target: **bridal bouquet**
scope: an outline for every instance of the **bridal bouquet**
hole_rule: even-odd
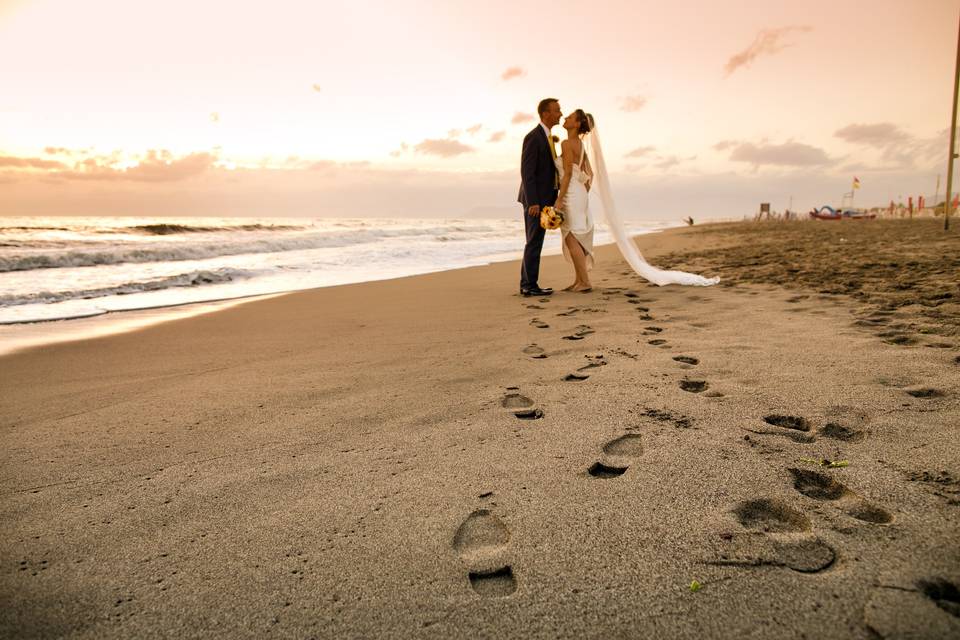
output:
[[[548,205],[541,210],[540,223],[543,228],[549,230],[559,229],[564,220],[564,216],[563,212]]]

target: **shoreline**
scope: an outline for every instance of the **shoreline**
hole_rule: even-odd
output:
[[[377,221],[361,224],[353,220],[306,224],[296,228],[287,225],[274,232],[264,225],[204,226],[175,225],[173,234],[121,234],[118,242],[109,238],[120,222],[102,217],[97,225],[42,226],[47,220],[39,219],[37,229],[67,234],[66,241],[28,233],[11,236],[0,254],[5,283],[0,326],[91,317],[114,311],[138,310],[270,294],[420,274],[520,258],[523,238],[516,235],[513,220]],[[679,224],[655,221],[635,228],[634,233],[642,233]],[[64,245],[47,253],[29,248],[55,242]],[[560,250],[556,236],[546,243],[545,254]],[[597,240],[604,243],[609,237],[600,227]]]
[[[431,273],[454,272],[459,270],[481,268],[495,264],[519,261],[513,253],[489,255],[483,264],[463,266],[435,271],[323,286],[264,293],[258,293],[226,298],[117,310],[107,310],[82,316],[11,322],[0,322],[0,357],[26,349],[134,331],[161,323],[208,313],[257,300],[315,290],[357,285],[372,282],[392,281],[423,276]],[[672,228],[682,228],[678,226],[650,230],[632,237],[658,234]],[[562,255],[560,248],[552,248],[542,253],[543,258]],[[43,329],[57,326],[67,330],[60,335]],[[598,245],[596,249],[614,244],[614,242]]]

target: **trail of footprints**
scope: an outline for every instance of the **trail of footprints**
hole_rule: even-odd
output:
[[[721,533],[719,545],[708,564],[746,566],[778,566],[804,573],[815,573],[829,569],[837,560],[837,552],[817,535],[809,517],[783,499],[763,497],[738,503],[731,512],[743,530],[738,533]],[[478,509],[470,514],[457,530],[453,542],[454,550],[468,568],[468,579],[473,590],[482,597],[506,597],[517,591],[517,581],[509,561],[510,530],[488,509]],[[831,475],[817,470],[787,467],[793,489],[807,499],[831,505],[847,516],[868,524],[878,525],[892,522],[893,516],[882,508],[872,504]],[[865,432],[830,421],[814,432],[809,421],[799,416],[771,414],[763,417],[763,423],[777,430],[749,430],[757,434],[783,436],[799,443],[812,443],[820,436],[852,444],[861,441]],[[628,433],[605,443],[597,460],[585,472],[594,479],[619,479],[644,452],[640,434]],[[518,387],[509,387],[500,404],[519,420],[536,420],[544,417],[544,413],[531,398],[521,394]],[[585,355],[587,363],[565,377],[565,381],[578,382],[590,378],[583,372],[607,365],[603,355]],[[710,388],[707,381],[684,378],[678,383],[681,390],[699,394]],[[636,307],[642,320],[652,320],[647,307],[641,306],[638,293],[627,291],[622,294]],[[672,358],[681,369],[692,369],[701,363],[698,357],[679,355]],[[544,348],[534,342],[523,349],[524,354],[536,360],[549,357]],[[565,340],[581,340],[595,332],[590,326],[580,324]],[[936,397],[936,390],[917,389],[905,391],[918,398]],[[659,336],[664,330],[660,327],[650,325],[643,328],[642,335]],[[656,336],[647,343],[653,346],[665,346],[668,340]],[[550,328],[546,322],[534,317],[530,325],[543,329]],[[581,309],[572,308],[558,316],[573,316]],[[538,304],[528,307],[542,309]]]

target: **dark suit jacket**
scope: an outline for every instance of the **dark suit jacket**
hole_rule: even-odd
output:
[[[555,180],[557,171],[545,132],[539,122],[536,127],[525,136],[522,147],[521,168],[521,184],[518,196],[518,202],[522,203],[525,209],[533,205],[546,206],[554,206],[556,197]]]

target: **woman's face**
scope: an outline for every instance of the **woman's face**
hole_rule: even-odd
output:
[[[565,129],[569,130],[571,129],[578,130],[580,126],[579,118],[576,112],[576,110],[568,115],[564,121],[563,126]]]

